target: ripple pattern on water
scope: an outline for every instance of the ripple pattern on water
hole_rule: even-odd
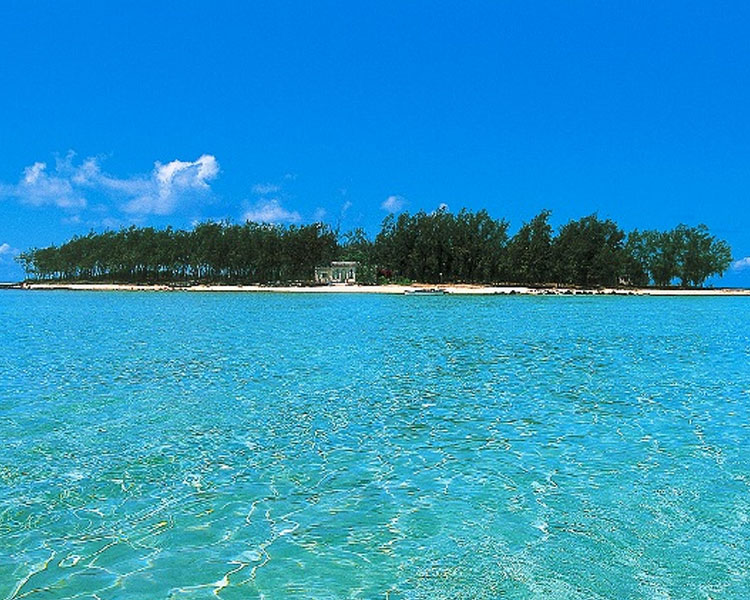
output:
[[[435,297],[23,292],[5,291],[0,302],[0,599],[31,598],[380,598],[401,599],[548,598],[746,598],[750,585],[750,433],[750,303],[747,298]]]

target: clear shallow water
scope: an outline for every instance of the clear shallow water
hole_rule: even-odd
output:
[[[3,291],[0,300],[0,598],[391,598],[748,598],[750,580],[750,298],[632,298],[428,297],[31,292]]]

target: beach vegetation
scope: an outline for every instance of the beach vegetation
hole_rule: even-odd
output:
[[[543,210],[529,222],[523,224],[515,235],[510,239],[506,253],[507,259],[506,275],[516,282],[526,284],[543,284],[552,280],[552,241],[553,231],[549,222],[550,210]]]
[[[723,274],[733,260],[728,244],[712,235],[704,224],[693,227],[681,224],[668,231],[644,230],[623,231],[614,221],[593,214],[565,223],[555,232],[550,222],[551,211],[543,210],[510,236],[508,220],[492,218],[486,210],[450,212],[444,208],[432,212],[388,214],[375,238],[370,238],[362,228],[342,233],[323,223],[287,226],[261,223],[201,222],[189,230],[131,227],[76,236],[63,244],[24,251],[16,258],[32,280],[146,283],[311,284],[315,268],[339,259],[358,262],[358,282],[366,284],[397,282],[557,285],[586,287],[637,286],[702,286],[709,277]]]

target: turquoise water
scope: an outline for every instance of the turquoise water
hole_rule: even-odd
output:
[[[0,300],[0,599],[11,598],[392,598],[582,598],[748,598],[750,582],[750,298],[522,297],[404,297],[348,295],[33,292],[3,291]]]

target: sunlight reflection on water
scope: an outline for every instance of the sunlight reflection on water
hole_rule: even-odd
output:
[[[750,460],[743,450],[750,440],[745,410],[750,394],[750,300],[743,298],[493,298],[26,292],[1,293],[0,372],[0,597],[205,598],[214,593],[223,598],[588,598],[701,597],[742,598],[750,586]]]

